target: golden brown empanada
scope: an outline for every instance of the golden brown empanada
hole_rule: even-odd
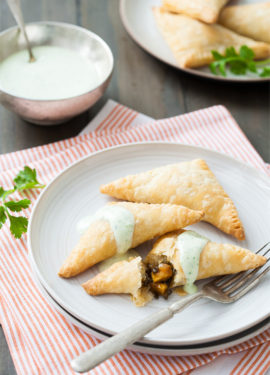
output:
[[[209,241],[207,242],[200,255],[198,272],[196,280],[204,279],[209,277],[236,273],[250,269],[256,268],[262,265],[266,262],[266,258],[260,255],[255,254],[248,250],[231,244],[221,244]],[[174,277],[171,283],[171,287],[179,286],[185,284],[186,278],[182,268],[179,255],[181,250],[176,247],[178,236],[188,231],[181,230],[163,236],[156,241],[153,248],[147,256],[145,260],[146,264],[150,265],[150,268],[157,267],[157,264],[167,262],[171,264],[175,271]]]
[[[212,224],[226,233],[230,234],[241,240],[245,238],[244,230],[236,209],[232,201],[218,182],[215,176],[209,168],[204,160],[197,159],[192,161],[169,165],[158,168],[142,173],[135,175],[130,175],[100,187],[101,192],[117,198],[136,202],[180,204],[195,210],[202,210],[205,214],[203,220]]]
[[[155,6],[154,11],[155,19],[163,37],[170,47],[179,66],[183,68],[189,68],[202,66],[213,62],[212,50],[217,50],[220,54],[224,54],[227,47],[234,46],[237,52],[242,45],[246,45],[253,50],[257,59],[264,58],[270,55],[270,45],[263,42],[259,42],[239,35],[228,29],[218,24],[208,25],[184,15],[167,12]]]
[[[163,7],[167,10],[177,13],[182,13],[207,23],[214,23],[217,21],[221,8],[230,0],[163,0]]]
[[[182,206],[167,204],[151,204],[123,202],[114,202],[109,205],[115,207],[123,207],[133,214],[135,222],[131,244],[129,248],[133,248],[146,241],[173,230],[179,229],[200,221],[204,214],[200,211],[194,211]],[[82,236],[77,244],[62,266],[59,272],[59,276],[67,278],[74,276],[86,270],[95,264],[116,254],[118,250],[117,245],[113,231],[108,221],[102,219],[98,219],[93,222]]]
[[[187,279],[184,271],[182,267],[180,255],[181,250],[177,248],[177,238],[185,233],[193,231],[179,231],[170,233],[158,239],[153,248],[143,263],[140,257],[132,258],[114,264],[110,267],[82,285],[87,293],[91,295],[100,295],[110,293],[121,293],[130,294],[134,303],[138,306],[142,306],[152,299],[153,295],[167,297],[175,287],[186,284]],[[264,264],[267,259],[250,251],[230,244],[218,244],[207,240],[198,256],[198,267],[194,279],[202,279],[215,276],[235,273],[258,267]],[[196,236],[202,237],[196,233]]]
[[[256,40],[262,41],[270,43],[270,2],[259,2],[261,3],[247,4],[235,6],[229,6],[224,8],[220,14],[218,23],[240,34]]]
[[[143,280],[145,276],[145,266],[142,261],[141,257],[137,257],[115,263],[110,267],[82,285],[87,293],[91,295],[98,295],[110,293],[119,294],[119,293],[130,294],[135,305],[139,306],[143,306],[153,298],[153,294],[149,292],[149,287],[143,287]]]

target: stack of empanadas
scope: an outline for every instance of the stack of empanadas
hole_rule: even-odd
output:
[[[163,0],[163,7],[155,7],[153,10],[157,25],[161,33],[171,49],[180,67],[186,68],[203,66],[212,62],[213,58],[211,51],[216,49],[221,55],[225,53],[226,48],[233,46],[238,52],[243,44],[254,50],[255,58],[259,59],[268,57],[270,53],[270,34],[269,30],[270,18],[270,8],[269,3],[238,6],[224,7],[228,0]]]
[[[217,275],[234,273],[257,267],[265,263],[265,258],[254,254],[248,250],[233,245],[217,244],[191,230],[185,231],[184,228],[201,220],[205,220],[223,231],[234,236],[238,239],[245,239],[244,230],[233,202],[225,192],[204,160],[198,159],[161,167],[135,175],[124,177],[100,187],[101,192],[116,198],[125,200],[129,202],[113,202],[103,208],[94,216],[86,230],[60,269],[59,276],[67,278],[75,276],[107,258],[118,256],[147,241],[159,237],[144,261],[140,256],[125,259],[115,263],[92,279],[83,284],[85,291],[92,296],[108,293],[125,293],[131,295],[136,306],[143,306],[154,297],[161,296],[167,298],[175,287],[184,285],[186,291],[190,293],[196,289],[193,281]]]

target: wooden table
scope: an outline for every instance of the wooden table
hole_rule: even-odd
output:
[[[79,116],[66,124],[54,127],[40,127],[25,122],[2,107],[0,109],[0,153],[5,153],[47,143],[74,136],[80,131],[99,110],[109,97],[154,118],[160,118],[172,116],[217,104],[222,104],[227,107],[252,143],[265,161],[270,162],[270,85],[262,83],[258,84],[229,84],[196,78],[172,68],[150,56],[134,43],[124,29],[119,16],[119,5],[117,0],[22,0],[26,22],[48,20],[67,22],[83,26],[97,33],[110,45],[115,59],[115,67],[111,83],[105,95],[90,111]],[[13,375],[15,372],[2,330],[0,336],[0,375]],[[6,3],[2,0],[0,4],[0,31],[14,25],[14,21],[7,7]]]

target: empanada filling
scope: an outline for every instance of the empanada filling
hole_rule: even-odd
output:
[[[147,285],[152,293],[157,298],[162,295],[166,300],[172,292],[171,286],[173,283],[173,278],[176,272],[171,263],[166,260],[166,257],[163,257],[159,262],[154,264],[149,262],[146,267],[145,279],[143,281],[143,285]]]

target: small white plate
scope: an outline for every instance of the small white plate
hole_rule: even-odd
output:
[[[63,279],[56,275],[61,265],[79,238],[75,228],[79,219],[94,212],[108,201],[107,197],[99,193],[99,186],[122,176],[147,170],[162,165],[198,158],[205,159],[225,189],[235,202],[244,225],[247,237],[245,241],[240,243],[205,222],[197,224],[192,227],[215,241],[234,243],[255,251],[269,240],[270,204],[269,177],[245,164],[223,154],[198,147],[162,142],[125,145],[105,150],[82,159],[65,170],[49,184],[40,197],[33,211],[29,225],[28,246],[34,269],[45,288],[58,303],[75,317],[97,329],[110,334],[116,333],[156,310],[168,305],[168,301],[160,299],[153,301],[144,308],[136,308],[131,302],[129,296],[115,295],[92,297],[86,294],[80,284],[97,274],[97,266],[72,279]],[[269,316],[270,308],[270,298],[265,298],[269,290],[270,274],[263,279],[261,283],[246,296],[233,304],[223,305],[206,299],[196,303],[147,335],[141,342],[169,345],[193,345],[221,339],[240,332],[253,326]],[[180,297],[173,294],[169,301],[172,302]]]
[[[176,356],[183,355],[195,355],[214,352],[234,346],[244,342],[260,334],[270,327],[270,318],[267,319],[258,324],[253,327],[238,334],[222,340],[207,343],[202,345],[180,346],[161,346],[152,344],[136,343],[127,348],[129,350],[142,352],[151,354],[160,355]],[[42,294],[50,305],[53,307],[71,323],[88,333],[102,340],[108,339],[111,335],[107,334],[88,325],[77,319],[59,305],[50,295],[38,279],[37,275],[34,275],[38,287]]]
[[[150,54],[162,61],[178,69],[197,76],[223,81],[246,82],[255,82],[270,81],[270,77],[260,78],[251,73],[248,75],[235,75],[228,73],[227,77],[212,74],[210,70],[207,66],[205,67],[194,69],[180,68],[175,59],[171,50],[160,33],[156,25],[152,10],[152,6],[160,6],[162,2],[161,0],[121,0],[120,5],[120,15],[125,28],[134,41]],[[248,3],[261,2],[261,0],[240,0],[231,2],[234,4],[243,4]]]

